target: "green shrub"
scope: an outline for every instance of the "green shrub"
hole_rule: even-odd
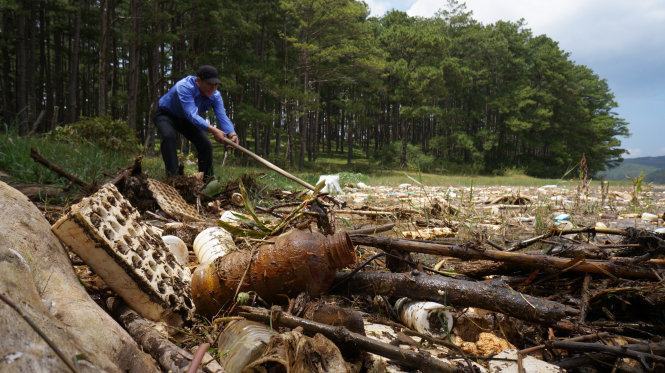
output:
[[[434,170],[436,165],[435,158],[431,155],[425,154],[418,145],[407,144],[407,169],[413,171],[421,171],[426,172]],[[377,163],[377,165],[385,169],[390,169],[399,167],[400,159],[402,152],[402,141],[397,141],[386,145],[374,154],[373,160]]]
[[[113,120],[108,117],[91,117],[89,118],[82,118],[80,121],[56,128],[48,135],[50,139],[63,142],[77,144],[85,141],[108,150],[127,152],[136,152],[140,151],[140,145],[134,132],[124,121],[118,120]]]

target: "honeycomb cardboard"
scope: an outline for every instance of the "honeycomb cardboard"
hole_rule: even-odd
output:
[[[175,188],[153,179],[148,179],[148,188],[157,202],[160,208],[169,215],[179,220],[186,221],[199,221],[203,220],[202,216],[190,205],[185,201]]]
[[[153,320],[163,320],[170,324],[180,324],[183,320],[191,318],[193,311],[193,304],[190,297],[190,274],[165,246],[161,238],[153,228],[140,222],[140,215],[119,192],[113,184],[106,184],[98,192],[70,207],[67,213],[53,225],[52,231],[80,257],[132,308],[144,317]]]

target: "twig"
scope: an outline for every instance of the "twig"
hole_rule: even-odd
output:
[[[349,214],[353,215],[376,216],[387,216],[394,215],[398,212],[388,211],[380,211],[360,210],[336,210],[335,213],[339,215],[349,215]]]
[[[507,251],[516,251],[527,247],[537,242],[547,238],[559,235],[577,234],[581,233],[604,234],[611,234],[615,235],[628,236],[628,232],[622,229],[601,228],[591,227],[583,227],[585,228],[567,229],[552,229],[547,233],[522,241],[517,243],[510,247]]]
[[[651,370],[654,368],[649,366],[647,359],[651,359],[654,363],[657,361],[661,363],[665,363],[665,357],[658,356],[653,354],[640,352],[622,347],[609,346],[604,344],[598,343],[570,342],[568,341],[552,341],[547,343],[547,347],[554,348],[581,351],[600,352],[618,356],[628,357],[637,360],[646,370]]]
[[[395,227],[395,223],[389,223],[387,224],[378,226],[374,226],[370,227],[347,231],[348,235],[357,234],[374,234],[383,232],[388,231],[394,228]]]
[[[175,221],[166,218],[151,211],[147,210],[146,209],[146,214],[147,214],[156,219],[161,221],[169,223],[173,222]]]
[[[57,165],[49,161],[40,154],[35,148],[31,148],[31,158],[37,162],[43,165],[60,176],[63,177],[82,188],[84,190],[88,192],[94,192],[94,185],[90,184],[83,181],[74,175],[65,171]]]
[[[611,334],[606,332],[602,332],[600,333],[596,333],[575,337],[563,340],[562,341],[578,342],[591,340],[603,338],[607,337]],[[544,344],[539,345],[524,349],[518,351],[519,354],[523,355],[527,355],[534,352],[539,351],[547,346]]]
[[[28,323],[31,328],[44,340],[72,372],[77,372],[77,370],[74,366],[65,355],[53,341],[34,323],[30,317],[26,314],[11,300],[6,296],[0,292],[0,299],[9,306],[17,312],[22,319]]]
[[[581,294],[581,301],[580,310],[579,323],[584,324],[586,320],[586,316],[589,303],[589,287],[591,279],[591,274],[586,274],[583,281],[582,285]]]

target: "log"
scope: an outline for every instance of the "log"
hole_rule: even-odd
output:
[[[332,326],[293,316],[283,312],[277,306],[270,310],[260,308],[241,306],[239,315],[250,320],[266,323],[274,327],[279,325],[291,328],[302,327],[306,333],[318,333],[322,334],[337,344],[351,344],[360,349],[394,360],[407,367],[420,369],[424,372],[460,372],[460,369],[434,357],[425,352],[415,352],[397,347],[350,331],[343,326]]]
[[[113,316],[117,318],[123,326],[140,346],[155,359],[164,370],[174,372],[185,372],[190,364],[193,356],[188,352],[178,347],[157,331],[155,323],[145,319],[129,308],[118,298],[108,298],[107,303]]]
[[[530,269],[557,270],[566,270],[571,272],[599,274],[604,276],[655,280],[659,280],[654,268],[610,261],[577,259],[572,260],[544,255],[502,251],[479,248],[468,245],[448,245],[431,242],[362,235],[352,235],[351,238],[354,244],[376,247],[386,251],[395,250],[445,256],[455,257],[467,260],[478,260],[482,259],[499,261]]]
[[[149,355],[145,354],[121,326],[91,299],[76,276],[65,249],[51,231],[50,226],[41,213],[24,195],[0,181],[0,209],[4,217],[0,222],[0,292],[20,308],[80,371],[141,372],[158,371],[158,367]],[[43,339],[9,307],[0,302],[0,333],[3,337],[0,343],[0,357],[18,353],[22,358],[13,361],[9,367],[1,364],[0,370],[23,371],[63,371],[68,368],[57,359]]]
[[[420,300],[428,300],[456,307],[476,307],[505,314],[520,319],[533,322],[552,324],[565,317],[578,314],[578,310],[556,302],[523,294],[506,287],[493,286],[485,283],[462,280],[433,275],[428,275],[415,271],[409,274],[403,274],[372,272],[360,272],[349,278],[344,286],[337,287],[336,292],[346,291],[353,294],[371,294],[388,295],[396,297],[407,297]],[[347,273],[338,272],[337,280],[343,278]]]

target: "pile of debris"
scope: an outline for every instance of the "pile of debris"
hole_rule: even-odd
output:
[[[362,183],[327,189],[340,195],[321,193],[324,181],[311,193],[261,192],[247,181],[202,189],[200,177],[181,178],[171,186],[135,172],[122,175],[67,208],[51,227],[60,242],[34,245],[33,252],[15,249],[2,254],[1,266],[31,267],[32,299],[12,287],[2,291],[21,301],[6,300],[46,342],[51,338],[61,342],[49,343],[58,356],[24,356],[20,346],[3,347],[0,366],[24,368],[46,364],[57,369],[153,370],[176,371],[316,371],[325,372],[388,371],[459,372],[658,371],[665,368],[665,324],[662,320],[665,236],[659,229],[662,218],[641,215],[633,226],[620,223],[621,203],[608,193],[600,199],[587,194],[569,197],[563,187],[471,190],[404,185],[397,188],[371,187]],[[96,348],[102,342],[78,337],[61,349],[65,336],[53,326],[47,329],[48,318],[65,325],[73,317],[60,307],[48,304],[46,266],[35,249],[57,247],[51,254],[65,252],[60,243],[65,244],[75,273],[97,305],[109,314],[93,328],[112,328],[113,316],[135,341],[132,354],[104,359],[98,356],[113,347]],[[1,205],[27,209],[27,200],[20,202],[5,185]],[[106,343],[113,346],[131,344],[120,329]],[[157,361],[136,363],[145,358],[136,344]],[[13,224],[16,234],[37,234]],[[51,242],[50,232],[40,232],[42,242]],[[64,291],[75,285],[60,279]],[[605,217],[613,222],[585,222]],[[79,324],[71,333],[84,335]],[[54,269],[62,265],[62,259],[53,260]],[[186,200],[178,190],[189,190]]]

